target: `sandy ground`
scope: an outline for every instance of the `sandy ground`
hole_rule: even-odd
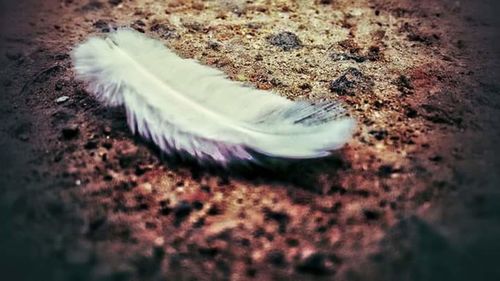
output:
[[[370,0],[348,1],[151,1],[5,0],[1,2],[0,88],[3,96],[0,102],[0,197],[1,201],[0,268],[5,280],[447,280],[499,280],[500,236],[499,151],[500,72],[498,44],[499,24],[496,1],[394,1]],[[294,99],[330,99],[343,101],[360,124],[352,141],[331,158],[313,161],[298,161],[282,167],[231,172],[204,168],[162,157],[155,148],[129,133],[122,110],[103,109],[74,78],[68,53],[74,45],[91,35],[103,34],[119,26],[128,26],[159,39],[182,56],[224,70],[232,79]]]

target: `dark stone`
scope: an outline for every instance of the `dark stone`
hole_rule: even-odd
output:
[[[107,126],[106,125],[103,129],[103,133],[106,135],[110,135],[112,130],[111,127]]]
[[[168,200],[161,200],[159,203],[161,207],[165,207],[169,205],[170,201],[171,200],[166,199]]]
[[[365,78],[363,74],[359,70],[355,68],[349,68],[345,73],[335,80],[331,82],[329,87],[331,92],[337,93],[341,95],[353,95],[357,87],[364,88],[365,86]]]
[[[208,48],[213,49],[211,50],[219,51],[221,47],[221,44],[215,41],[209,41],[208,44]]]
[[[377,46],[371,46],[368,50],[368,52],[366,56],[367,59],[371,61],[377,61],[381,59],[382,58],[382,54],[380,48]]]
[[[203,218],[201,218],[197,220],[193,225],[194,228],[199,228],[205,225],[205,219]]]
[[[256,276],[257,270],[254,268],[247,268],[246,271],[246,275],[253,278],[254,277]]]
[[[287,245],[291,247],[297,247],[299,245],[299,241],[297,239],[293,238],[287,238],[286,241]]]
[[[324,275],[334,273],[332,266],[327,265],[328,261],[327,256],[321,253],[314,253],[309,256],[297,264],[296,268],[299,272],[311,274],[316,275]]]
[[[108,22],[104,20],[100,19],[95,22],[94,21],[93,27],[97,29],[102,32],[106,32],[105,33],[112,31],[110,30],[113,29],[112,25]]]
[[[123,182],[119,183],[116,187],[117,190],[125,191],[129,191],[133,189],[136,185],[137,184],[133,181],[129,181],[131,182]]]
[[[53,54],[53,59],[58,61],[62,61],[70,58],[70,55],[66,53],[58,53],[54,55]]]
[[[228,177],[226,176],[222,176],[218,179],[217,184],[220,186],[225,186],[230,184],[230,181]]]
[[[256,239],[257,238],[263,237],[266,234],[265,230],[261,227],[257,228],[253,233],[253,235]]]
[[[120,155],[118,158],[118,160],[119,164],[122,169],[130,168],[133,164],[135,161],[135,157],[132,155]]]
[[[411,32],[407,37],[409,41],[414,41],[423,43],[426,45],[431,45],[436,42],[440,39],[439,35],[435,34],[433,34],[429,35],[417,32]]]
[[[407,33],[407,38],[409,41],[422,43],[429,46],[439,41],[440,40],[440,36],[436,34],[429,34],[420,30],[416,27],[410,24],[410,23],[406,23],[401,27],[401,31]]]
[[[166,206],[164,207],[162,207],[159,212],[160,214],[164,216],[168,216],[172,211],[172,209]]]
[[[287,224],[289,223],[290,219],[289,215],[287,213],[283,212],[272,211],[272,210],[268,208],[264,208],[264,211],[266,220],[272,220],[278,223],[280,233],[284,233],[286,230]]]
[[[217,260],[215,266],[216,264],[216,269],[220,272],[221,272],[223,276],[228,276],[231,270],[230,265],[229,267],[228,263],[223,260]]]
[[[398,88],[399,91],[404,94],[408,94],[411,93],[414,88],[413,87],[410,78],[404,75],[400,75],[395,81],[394,83]]]
[[[150,29],[152,31],[160,35],[160,37],[166,39],[175,38],[179,38],[180,36],[176,33],[176,29],[166,24],[162,23],[157,23],[153,25],[152,25]]]
[[[380,140],[378,141],[385,139],[387,137],[388,133],[386,130],[371,130],[369,133],[375,137],[375,139]]]
[[[369,220],[375,220],[379,219],[381,214],[378,211],[374,210],[367,210],[369,209],[365,210],[364,209],[363,213],[366,219]]]
[[[177,204],[174,208],[173,213],[175,217],[175,221],[174,224],[178,226],[181,222],[185,220],[191,213],[192,212],[192,208],[190,204],[189,203],[185,201],[181,201],[181,202]]]
[[[107,220],[106,217],[97,217],[90,222],[88,226],[88,234],[91,235],[105,224]]]
[[[310,91],[311,91],[312,86],[308,83],[303,83],[305,84],[301,84],[299,87],[301,90],[309,92]]]
[[[79,129],[77,125],[71,125],[62,129],[62,135],[65,140],[68,140],[76,138],[79,134]]]
[[[145,225],[146,228],[149,229],[155,229],[157,228],[157,224],[153,222],[146,222]]]
[[[207,185],[203,185],[200,187],[202,191],[206,193],[210,193],[211,191],[210,187]]]
[[[153,252],[153,258],[158,261],[162,261],[165,256],[165,250],[163,248],[159,247],[154,247]]]
[[[378,172],[379,176],[383,177],[387,177],[391,175],[391,174],[395,172],[393,167],[390,165],[381,165],[378,170]]]
[[[144,27],[146,26],[144,22],[141,20],[137,20],[130,25],[131,27],[132,28],[139,32],[144,33],[145,33]]]
[[[317,231],[315,232],[322,233],[323,233],[327,231],[328,229],[328,227],[324,226],[320,226],[315,229]]]
[[[413,108],[411,107],[407,107],[405,110],[405,115],[409,118],[414,118],[418,116],[418,112]]]
[[[201,247],[203,248],[199,248],[198,250],[201,255],[206,256],[212,258],[216,256],[219,252],[219,249],[215,247],[207,247],[209,248]]]
[[[333,185],[330,190],[331,195],[332,194],[339,193],[341,195],[345,194],[347,191],[344,187],[337,185]]]
[[[134,174],[138,176],[144,175],[145,173],[151,169],[149,166],[145,165],[137,164],[136,166],[135,164]]]
[[[267,261],[273,265],[276,266],[281,267],[285,265],[286,265],[286,260],[285,256],[283,252],[279,250],[274,250],[276,251],[271,251],[267,256]]]
[[[185,27],[191,32],[195,32],[206,33],[210,31],[209,26],[198,22],[187,22],[183,23],[184,28]]]
[[[99,146],[98,145],[97,141],[96,141],[91,140],[87,142],[84,146],[84,148],[88,150],[95,149]]]
[[[101,145],[105,148],[108,149],[108,150],[112,148],[112,146],[113,146],[111,142],[105,142]]]
[[[384,102],[380,100],[376,100],[374,103],[374,106],[378,109],[382,108],[384,106]]]
[[[435,155],[431,157],[428,159],[434,162],[441,162],[443,159],[443,157],[439,155]]]
[[[137,210],[142,211],[147,210],[149,209],[149,205],[146,203],[141,203],[137,206]]]
[[[222,214],[222,211],[215,205],[214,205],[208,210],[207,214],[211,216],[214,216]]]
[[[124,1],[122,0],[108,0],[108,3],[114,6],[116,6],[122,3]]]
[[[194,201],[192,204],[193,208],[197,210],[201,210],[203,207],[203,203],[199,201]]]
[[[58,91],[62,90],[64,85],[64,82],[62,80],[58,80],[55,85],[55,90]]]
[[[240,242],[242,246],[247,247],[249,247],[251,244],[250,240],[246,238],[244,238],[239,241]]]
[[[285,51],[289,51],[293,49],[298,49],[302,47],[302,43],[298,37],[298,36],[291,32],[287,31],[272,35],[267,38],[269,43],[274,46],[276,46],[280,48]]]

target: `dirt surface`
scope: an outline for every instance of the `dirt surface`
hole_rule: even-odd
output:
[[[0,220],[0,267],[3,280],[444,280],[500,280],[500,250],[499,135],[500,97],[499,26],[497,1],[400,1],[392,0],[327,1],[209,1],[95,0],[4,1],[0,1],[0,88],[3,96],[0,102]],[[102,108],[74,78],[68,51],[90,35],[103,34],[119,26],[128,26],[159,39],[182,56],[224,70],[229,77],[259,88],[272,90],[291,99],[341,99],[360,125],[352,141],[331,158],[313,161],[301,161],[270,169],[259,168],[236,172],[203,167],[163,158],[155,148],[129,133],[122,110]]]

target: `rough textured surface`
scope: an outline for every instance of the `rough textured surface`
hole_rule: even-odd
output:
[[[397,1],[393,0],[325,1],[103,1],[52,0],[48,1],[0,1],[1,24],[0,69],[2,97],[0,101],[0,196],[1,200],[0,267],[7,280],[333,280],[498,280],[500,224],[498,139],[500,102],[498,31],[495,1]],[[91,34],[105,33],[118,26],[128,26],[156,37],[183,56],[224,70],[230,77],[258,88],[273,90],[292,99],[339,99],[346,103],[359,122],[359,129],[349,145],[327,160],[297,162],[270,170],[247,170],[236,173],[198,167],[171,159],[163,159],[155,149],[129,133],[122,110],[107,110],[95,102],[73,78],[68,52],[73,46]]]

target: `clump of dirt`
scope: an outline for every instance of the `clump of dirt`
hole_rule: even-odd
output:
[[[494,25],[485,13],[473,14],[472,4],[444,1],[247,1],[32,1],[2,1],[0,61],[1,87],[6,96],[0,100],[0,132],[0,199],[5,231],[0,232],[1,262],[10,268],[1,274],[29,280],[158,280],[166,277],[177,280],[318,280],[403,280],[417,276],[432,280],[486,279],[495,274],[495,256],[481,256],[481,248],[497,249],[498,223],[495,189],[498,182],[497,140],[499,128],[495,118],[498,113],[498,61],[491,50]],[[228,77],[294,99],[338,101],[359,121],[357,131],[347,146],[325,159],[278,163],[270,168],[256,168],[240,171],[203,167],[176,158],[165,158],[156,148],[130,133],[123,110],[102,107],[74,78],[69,51],[90,35],[107,33],[125,25],[158,39],[179,55],[225,71]]]

